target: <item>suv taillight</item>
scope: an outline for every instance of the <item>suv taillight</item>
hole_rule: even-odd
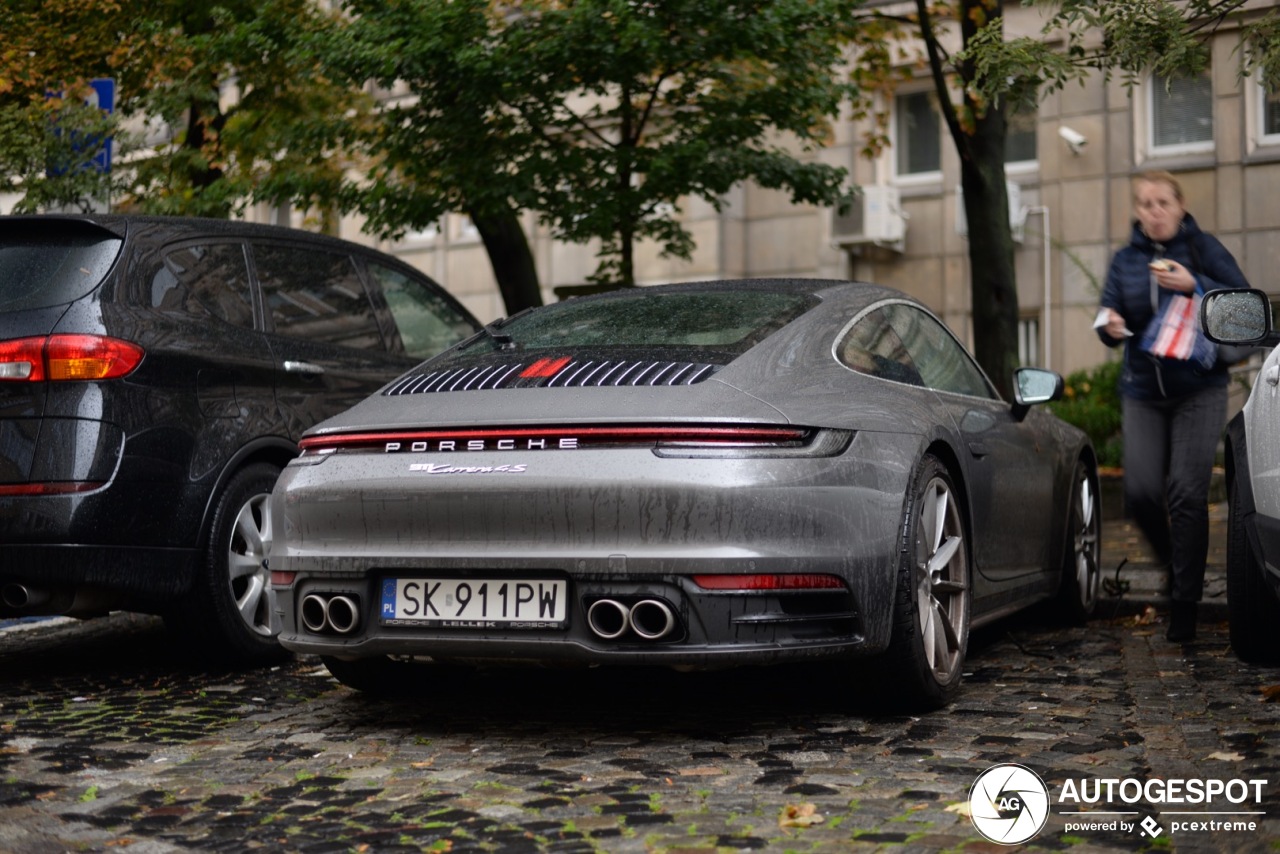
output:
[[[23,382],[114,379],[125,376],[135,369],[144,356],[144,350],[136,344],[105,336],[64,334],[0,341],[0,381],[19,381]]]

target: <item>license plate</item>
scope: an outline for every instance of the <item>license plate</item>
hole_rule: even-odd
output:
[[[562,628],[567,618],[567,583],[563,580],[529,579],[461,579],[389,578],[383,580],[380,615],[382,623],[455,628]]]

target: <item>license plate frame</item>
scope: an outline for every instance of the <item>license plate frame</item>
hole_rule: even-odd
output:
[[[379,619],[383,625],[457,629],[563,629],[568,623],[568,580],[547,577],[525,578],[480,577],[454,578],[439,576],[395,576],[383,578],[380,586]]]

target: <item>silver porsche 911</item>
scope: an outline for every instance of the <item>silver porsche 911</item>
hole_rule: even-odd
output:
[[[321,656],[335,677],[351,687],[380,692],[424,683],[426,663],[658,664],[690,668],[819,660],[853,662],[885,677],[900,704],[921,708],[946,704],[959,686],[970,628],[1048,598],[1075,620],[1087,618],[1099,594],[1099,522],[1095,457],[1085,434],[1033,406],[1061,394],[1062,378],[1044,370],[1020,369],[1015,403],[1003,401],[962,345],[926,307],[897,291],[858,282],[751,280],[628,289],[549,305],[500,321],[393,382],[357,406],[311,430],[271,496],[269,568],[284,647]]]

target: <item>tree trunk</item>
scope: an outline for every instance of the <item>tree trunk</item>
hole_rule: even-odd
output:
[[[1013,371],[1017,366],[1018,307],[1013,242],[1010,226],[1004,164],[1007,129],[1005,103],[976,103],[964,85],[965,121],[950,100],[947,77],[926,0],[916,0],[933,77],[948,129],[960,158],[969,250],[974,347],[976,359],[1005,400],[1013,400]],[[1003,0],[962,0],[957,11],[963,44],[968,45],[981,26],[989,21],[1000,27],[1003,17]],[[960,67],[961,84],[974,78],[976,70],[971,60]]]
[[[1018,363],[1017,337],[1018,307],[1013,242],[1010,228],[1004,166],[1004,132],[997,134],[999,147],[992,150],[984,142],[983,122],[979,122],[978,129],[971,139],[974,158],[962,161],[961,174],[968,234],[974,343],[974,353],[979,363],[1005,399],[1012,400],[1012,374]]]
[[[474,211],[468,212],[482,239],[498,284],[508,317],[526,308],[543,305],[541,289],[535,264],[528,240],[514,211],[508,209],[498,213],[490,212],[483,214]]]

